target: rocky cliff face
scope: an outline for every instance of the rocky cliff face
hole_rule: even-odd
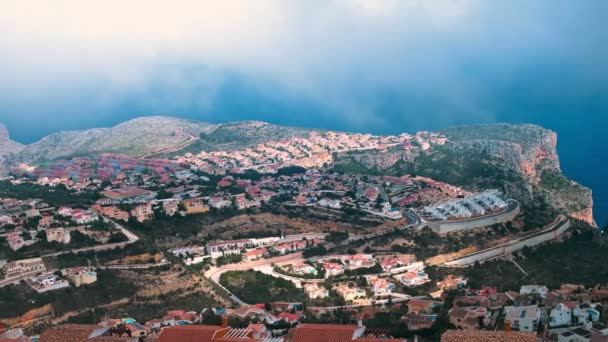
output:
[[[557,134],[550,130],[534,125],[514,125],[500,124],[498,125],[476,126],[449,129],[444,131],[455,145],[459,145],[466,149],[494,156],[501,166],[512,170],[523,180],[518,188],[527,190],[524,194],[528,200],[533,200],[536,195],[541,195],[552,207],[588,224],[595,226],[593,218],[593,202],[591,190],[565,177],[562,173],[557,152]]]
[[[11,140],[8,131],[4,125],[0,123],[0,175],[5,174],[8,172],[10,166],[11,160],[15,154],[18,154],[24,147],[24,145]]]
[[[542,197],[554,209],[568,214],[593,226],[593,202],[590,189],[568,179],[561,172],[557,150],[557,133],[534,125],[519,125],[497,124],[496,125],[466,126],[447,129],[440,132],[448,136],[448,143],[442,146],[434,145],[428,150],[415,153],[398,149],[394,149],[383,153],[373,152],[353,153],[336,157],[336,166],[340,169],[362,170],[366,172],[401,174],[419,174],[472,189],[481,189],[491,187],[499,188],[526,204],[530,204]]]

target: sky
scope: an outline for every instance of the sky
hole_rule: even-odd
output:
[[[533,122],[558,131],[562,167],[569,176],[594,189],[603,219],[608,218],[608,186],[603,176],[608,157],[602,137],[608,121],[608,0],[300,0],[215,1],[207,0],[158,1],[153,0],[105,1],[71,0],[40,1],[22,0],[2,3],[0,13],[0,121],[8,127],[13,138],[26,144],[58,130],[110,126],[137,116],[163,114],[208,121],[262,120],[280,124],[380,133],[393,133],[439,128],[457,124],[498,122]]]

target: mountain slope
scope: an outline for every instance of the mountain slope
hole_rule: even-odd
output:
[[[24,147],[16,157],[15,161],[30,162],[39,162],[64,157],[106,152],[112,152],[140,156],[144,156],[185,146],[196,141],[201,133],[210,132],[216,125],[170,117],[154,116],[133,119],[122,123],[110,128],[97,128],[80,131],[69,131],[56,133],[45,137],[38,141]]]

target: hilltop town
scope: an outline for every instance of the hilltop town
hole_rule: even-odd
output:
[[[556,253],[555,249],[587,245],[601,250],[607,246],[592,225],[565,186],[558,195],[544,192],[554,186],[542,176],[554,161],[522,160],[494,178],[485,169],[495,170],[495,156],[477,155],[456,168],[446,167],[455,160],[453,146],[464,146],[462,134],[424,132],[384,136],[343,132],[279,130],[259,121],[223,129],[274,130],[282,134],[262,140],[259,134],[247,133],[239,141],[227,139],[220,126],[198,125],[200,136],[143,156],[105,151],[44,161],[15,163],[0,183],[0,339],[49,341],[126,340],[189,341],[321,341],[319,334],[335,335],[337,341],[435,340],[456,341],[503,339],[573,341],[608,341],[605,288],[600,275],[545,277],[548,266],[536,253]],[[583,268],[589,255],[583,254],[571,264]],[[538,194],[519,189],[524,188],[538,186]],[[180,132],[193,133],[180,125]]]

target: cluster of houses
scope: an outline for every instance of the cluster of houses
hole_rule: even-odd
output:
[[[0,236],[4,237],[9,248],[13,251],[17,251],[25,247],[33,245],[39,241],[42,233],[47,242],[55,242],[68,245],[71,241],[71,232],[77,231],[92,238],[101,243],[106,242],[112,232],[108,230],[90,230],[90,226],[98,222],[101,218],[95,210],[79,209],[68,207],[55,207],[42,200],[32,199],[20,200],[13,198],[2,198],[0,202]]]
[[[299,237],[296,239],[289,237],[276,237],[254,238],[231,240],[214,240],[207,242],[205,246],[191,246],[175,248],[170,250],[172,254],[182,259],[188,264],[193,264],[201,262],[207,258],[215,259],[230,255],[242,255],[242,260],[247,261],[254,261],[268,256],[272,254],[279,255],[287,254],[298,251],[321,244],[324,240],[317,238],[306,239],[305,237]]]
[[[583,285],[562,284],[560,288],[551,291],[544,285],[526,285],[521,287],[519,292],[508,291],[501,294],[493,288],[487,287],[476,291],[466,289],[464,294],[455,298],[453,307],[449,313],[449,321],[459,330],[467,331],[488,330],[497,330],[529,332],[551,341],[568,342],[608,341],[608,326],[600,321],[601,313],[605,308],[603,301],[608,298],[608,291],[602,288],[585,289]],[[453,278],[444,284],[458,283],[458,278]]]
[[[97,273],[91,267],[79,267],[62,269],[58,272],[52,270],[48,270],[42,258],[37,258],[25,259],[7,262],[5,261],[0,261],[0,271],[3,275],[5,280],[18,279],[24,279],[30,287],[39,293],[60,289],[68,287],[72,284],[76,287],[97,282]]]
[[[427,150],[433,145],[444,145],[448,138],[437,133],[421,132],[415,135],[405,134],[394,136],[376,136],[369,134],[344,133],[328,131],[329,132],[310,132],[307,137],[294,137],[261,143],[254,147],[235,151],[217,151],[209,152],[203,151],[197,154],[187,153],[183,156],[175,158],[176,162],[189,164],[193,168],[211,174],[220,174],[233,173],[239,170],[254,170],[266,173],[274,173],[278,168],[286,166],[298,166],[306,168],[319,168],[333,163],[333,153],[366,150],[385,150],[391,147],[401,146],[406,150]]]

